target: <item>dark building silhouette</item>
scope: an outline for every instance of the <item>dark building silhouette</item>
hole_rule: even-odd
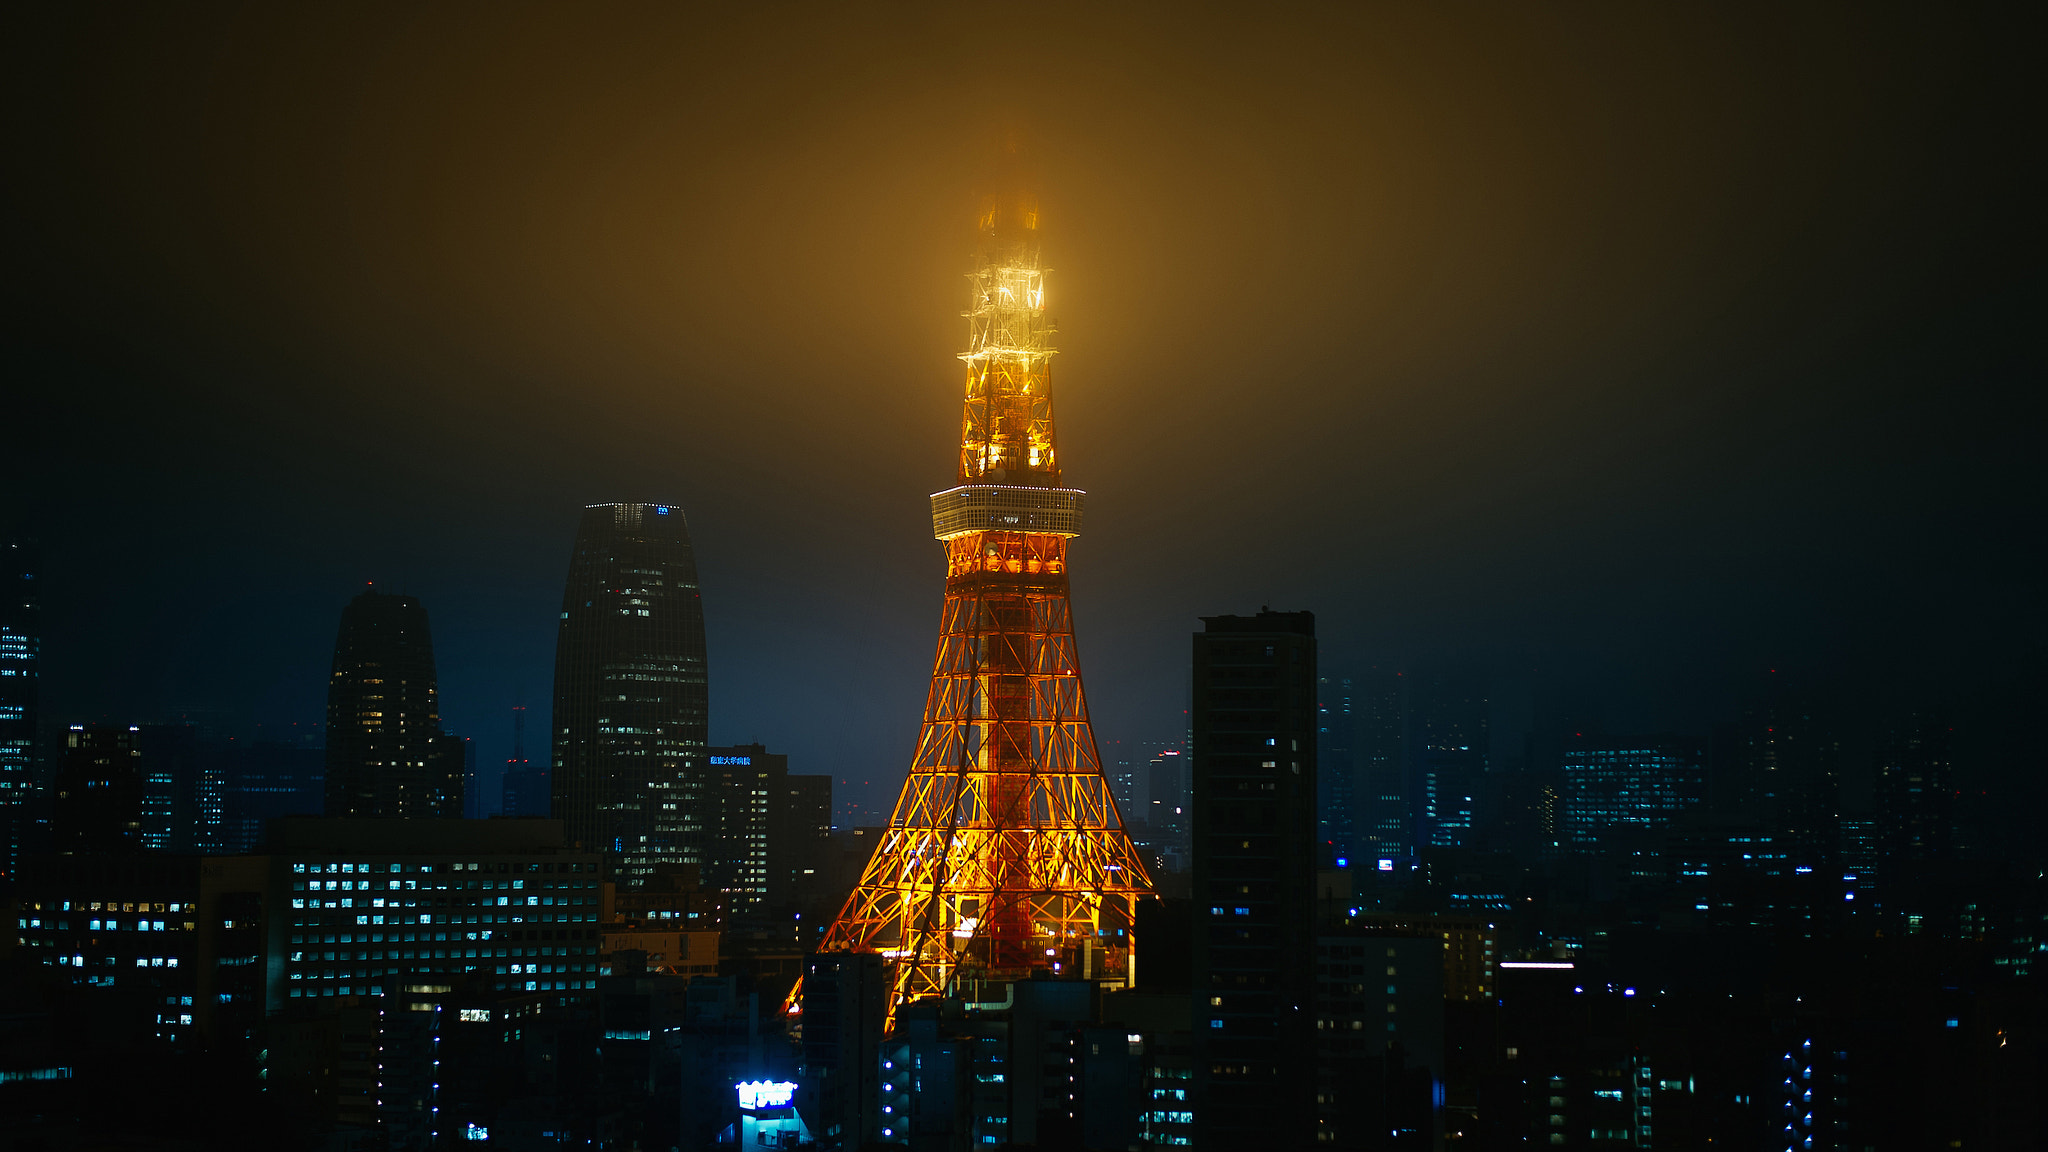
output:
[[[1839,744],[1824,718],[1810,702],[1776,690],[1767,704],[1750,709],[1744,717],[1736,750],[1740,789],[1749,796],[1749,807],[1796,868],[1823,870],[1831,867],[1839,845]]]
[[[229,759],[231,767],[218,851],[232,854],[256,851],[263,842],[270,820],[290,816],[320,816],[324,809],[326,754],[322,749],[276,741],[260,741],[235,749]]]
[[[11,540],[0,553],[5,565],[0,574],[0,638],[0,887],[8,886],[17,878],[24,846],[34,819],[33,802],[36,775],[41,628],[38,571],[26,543]]]
[[[501,798],[499,811],[505,816],[549,816],[551,806],[548,773],[545,763],[536,765],[527,756],[525,744],[526,707],[522,705],[514,707],[514,739],[512,756],[506,762],[500,784]]]
[[[462,810],[462,750],[436,744],[441,735],[434,656],[426,612],[417,598],[366,591],[352,600],[342,613],[329,687],[326,768],[326,814],[331,817],[459,818]]]
[[[1561,840],[1577,853],[1614,852],[1659,857],[1662,834],[1682,813],[1704,804],[1705,786],[1699,749],[1669,735],[1610,738],[1585,737],[1574,741],[1562,753]]]
[[[208,836],[207,802],[219,785],[226,752],[220,742],[207,739],[197,725],[184,723],[142,725],[136,733],[144,782],[142,846],[152,850],[195,853],[221,850]]]
[[[1341,859],[1348,864],[1358,842],[1358,814],[1363,772],[1357,752],[1355,685],[1351,677],[1327,676],[1318,677],[1318,787],[1319,831],[1328,863]]]
[[[1164,749],[1148,762],[1148,802],[1139,814],[1144,826],[1145,843],[1170,870],[1185,871],[1190,820],[1190,805],[1186,758],[1177,749]]]
[[[1317,1022],[1316,1034],[1317,1135],[1315,1147],[1341,1149],[1428,1148],[1436,1146],[1438,1119],[1431,1087],[1445,1071],[1445,941],[1436,931],[1341,924],[1327,926],[1316,940]]]
[[[745,912],[766,902],[770,885],[771,838],[788,776],[786,755],[769,753],[763,744],[706,748],[707,802],[704,807],[707,854],[702,872],[706,886],[725,895],[732,911]]]
[[[1876,796],[1878,807],[1878,848],[1884,856],[1898,860],[1941,860],[1952,855],[1954,835],[1954,785],[1948,725],[1915,715],[1888,735],[1878,754]]]
[[[879,1054],[889,993],[888,972],[882,957],[872,953],[841,953],[808,954],[804,960],[804,1011],[801,1054],[804,1075],[795,1104],[822,1149],[855,1151],[877,1142],[881,1130]]]
[[[1314,890],[1316,834],[1316,648],[1312,613],[1265,611],[1254,617],[1210,616],[1193,639],[1192,749],[1193,817],[1195,1112],[1203,1147],[1217,1150],[1314,1146]]]
[[[1409,746],[1419,807],[1422,844],[1442,848],[1460,848],[1472,845],[1483,821],[1490,747],[1489,724],[1490,705],[1481,676],[1469,669],[1425,669],[1414,676],[1410,685]]]
[[[835,891],[825,882],[832,852],[831,836],[832,778],[826,775],[789,775],[779,782],[780,800],[770,812],[769,864],[769,899],[775,906],[790,908],[802,914],[806,924],[821,921],[833,913],[844,892]]]
[[[620,502],[586,507],[574,544],[559,622],[554,690],[552,775],[553,815],[563,821],[572,843],[619,856],[619,876],[630,882],[665,864],[705,864],[709,828],[704,819],[708,695],[703,617],[694,554],[681,507]]]
[[[59,854],[117,854],[145,849],[146,786],[139,730],[131,726],[73,726],[67,731],[64,757],[55,781],[52,819],[54,846]]]
[[[1354,791],[1360,812],[1355,819],[1356,851],[1361,859],[1376,863],[1412,857],[1415,853],[1414,814],[1405,749],[1407,710],[1407,677],[1399,672],[1376,668],[1353,680],[1355,740],[1360,779]]]

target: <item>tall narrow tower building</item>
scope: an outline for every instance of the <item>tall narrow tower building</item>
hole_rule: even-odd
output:
[[[551,777],[553,816],[564,821],[569,840],[586,850],[616,854],[619,874],[631,880],[666,864],[703,864],[711,831],[704,814],[708,700],[705,635],[694,554],[682,508],[667,504],[617,503],[586,507],[576,537],[559,621],[554,690]]]
[[[908,999],[972,990],[979,983],[1044,976],[1121,983],[1129,969],[1133,903],[1151,888],[1103,774],[1082,687],[1068,580],[1068,544],[1078,533],[1084,493],[1063,485],[1050,388],[1052,345],[1035,201],[1015,197],[988,203],[979,219],[980,247],[969,285],[963,416],[955,485],[931,496],[934,531],[946,558],[946,582],[936,654],[917,747],[890,821],[860,882],[824,939],[821,950],[879,952],[888,962],[890,1011]]]
[[[8,887],[17,879],[32,820],[31,803],[35,787],[40,671],[41,615],[37,565],[32,562],[29,547],[22,541],[9,541],[0,551],[0,636],[0,890]]]
[[[427,615],[418,598],[367,591],[354,598],[344,609],[338,632],[329,686],[326,773],[326,814],[331,817],[458,818],[462,815],[462,761],[441,745],[436,668]]]

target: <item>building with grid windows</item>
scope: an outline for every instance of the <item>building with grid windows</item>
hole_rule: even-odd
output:
[[[91,988],[126,1011],[107,1011],[105,1020],[126,1042],[183,1044],[192,1038],[200,962],[200,880],[198,858],[152,856],[137,851],[106,855],[60,854],[26,856],[12,908],[15,943],[27,960],[48,967],[55,982]]]
[[[117,853],[144,850],[148,787],[143,769],[138,727],[122,725],[71,725],[65,735],[64,757],[54,784],[52,823],[54,846],[59,853]]]
[[[1582,852],[1630,848],[1629,841],[1667,828],[1682,812],[1700,805],[1704,799],[1704,778],[1699,750],[1669,737],[1632,737],[1584,741],[1566,748],[1563,757],[1563,839],[1572,849]]]
[[[40,664],[40,598],[36,566],[32,563],[28,547],[20,541],[9,541],[0,553],[5,565],[0,568],[0,887],[15,881],[33,818],[32,806],[35,784]]]
[[[586,507],[575,539],[558,626],[550,774],[553,816],[564,822],[570,842],[587,851],[615,854],[620,879],[634,883],[665,865],[705,865],[713,831],[705,819],[708,697],[704,624],[694,554],[682,508],[666,504],[618,503]]]
[[[462,762],[459,742],[451,748],[441,737],[435,662],[427,616],[417,598],[365,591],[345,606],[338,631],[329,686],[325,777],[326,815],[337,818],[459,818],[462,812]]]
[[[274,822],[269,854],[273,905],[270,1003],[367,995],[438,998],[463,987],[478,991],[544,994],[557,1006],[592,998],[597,974],[601,881],[599,856],[565,849],[560,821],[364,821],[290,818]]]
[[[1256,617],[1203,617],[1205,630],[1194,635],[1192,709],[1194,1096],[1205,1148],[1309,1147],[1314,1144],[1313,914],[1316,838],[1317,680],[1313,613],[1261,611]]]

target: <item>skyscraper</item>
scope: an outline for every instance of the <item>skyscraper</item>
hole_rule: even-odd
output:
[[[1193,636],[1193,772],[1195,1109],[1205,1149],[1301,1148],[1314,1146],[1314,923],[1317,721],[1316,649],[1313,613],[1261,611],[1257,616],[1204,617],[1205,630]]]
[[[331,817],[460,818],[462,782],[460,751],[436,746],[441,733],[434,657],[427,616],[417,598],[368,591],[357,596],[344,609],[338,633],[329,688],[326,769],[326,814]]]
[[[1360,781],[1355,790],[1360,812],[1355,824],[1356,852],[1365,860],[1390,862],[1414,855],[1414,816],[1411,784],[1405,752],[1407,721],[1407,677],[1400,672],[1375,668],[1354,680],[1355,735]]]
[[[708,708],[707,665],[702,606],[694,554],[683,512],[672,504],[618,503],[587,506],[574,543],[558,628],[551,775],[553,815],[564,822],[569,840],[583,849],[617,854],[619,874],[631,881],[663,865],[704,863],[708,828],[702,812]]]
[[[1326,676],[1318,677],[1318,832],[1329,856],[1348,863],[1359,843],[1358,825],[1361,773],[1356,744],[1355,685],[1350,677]]]
[[[730,908],[736,913],[754,910],[766,901],[771,887],[770,846],[777,805],[785,798],[784,787],[787,777],[787,755],[771,753],[761,744],[706,749],[707,802],[703,804],[707,847],[702,874],[705,886],[725,894]]]
[[[1955,796],[1948,725],[1914,714],[1889,732],[1878,753],[1876,792],[1878,815],[1878,846],[1881,854],[1894,860],[1935,860],[1948,858],[1953,849]]]
[[[0,569],[0,889],[18,879],[20,859],[33,816],[41,631],[38,573],[26,543],[11,540],[0,553],[6,567]]]
[[[1700,750],[1667,735],[1617,738],[1576,738],[1562,756],[1562,837],[1575,852],[1655,852],[1654,838],[1683,812],[1704,804],[1705,789]]]
[[[1489,759],[1489,703],[1481,678],[1468,670],[1426,670],[1413,677],[1410,690],[1409,744],[1419,788],[1421,843],[1436,847],[1455,848],[1471,846],[1479,825]]]
[[[151,846],[145,842],[146,786],[138,728],[131,726],[71,726],[66,735],[64,758],[55,781],[52,820],[54,846],[60,854],[137,852]]]
[[[1822,713],[1808,700],[1775,684],[1767,701],[1746,711],[1737,755],[1740,771],[1767,832],[1785,849],[1794,868],[1829,868],[1839,846],[1839,745]]]
[[[1084,493],[1062,486],[1050,382],[1052,349],[1035,202],[1021,195],[987,202],[979,219],[980,249],[970,283],[963,417],[955,486],[931,495],[934,536],[942,543],[948,567],[940,632],[917,749],[888,827],[863,876],[820,946],[825,951],[878,951],[890,959],[891,1004],[957,990],[962,980],[1019,980],[1033,975],[1113,981],[1126,973],[1133,902],[1152,888],[1104,777],[1082,686],[1067,572],[1068,542],[1078,535]]]

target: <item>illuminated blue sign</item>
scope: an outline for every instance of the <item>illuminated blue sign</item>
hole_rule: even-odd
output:
[[[794,1082],[753,1081],[735,1084],[740,1109],[749,1111],[790,1106],[796,1086]]]
[[[728,765],[751,766],[751,756],[722,756],[714,755],[709,757],[709,764],[714,765]]]

